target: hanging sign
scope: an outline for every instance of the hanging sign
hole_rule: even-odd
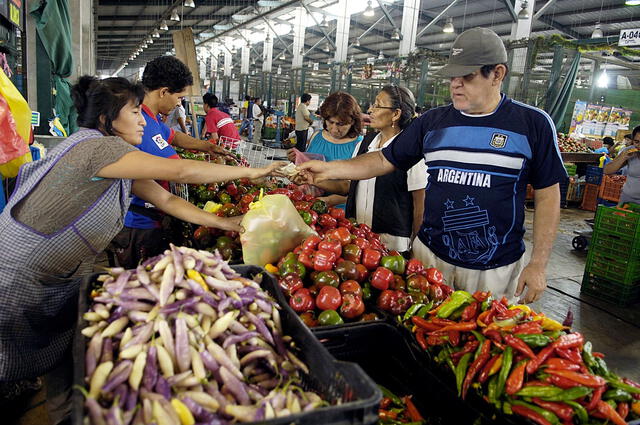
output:
[[[370,57],[368,58],[367,58],[366,62],[367,64],[371,64],[371,65],[375,64],[376,58],[374,57]]]
[[[622,31],[621,29],[618,44],[620,46],[636,46],[640,45],[640,29],[627,29]]]

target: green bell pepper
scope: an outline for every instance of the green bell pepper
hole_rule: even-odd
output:
[[[299,214],[302,218],[306,225],[311,225],[313,221],[313,218],[310,212],[302,210],[298,212],[300,213]]]
[[[332,325],[339,325],[344,323],[342,317],[334,310],[326,310],[320,313],[318,317],[318,321],[321,325],[325,326]]]
[[[322,200],[317,199],[319,200],[314,201],[311,207],[311,211],[312,210],[319,214],[325,214],[327,211],[327,207],[326,203]]]
[[[394,274],[401,275],[404,273],[406,265],[406,259],[401,255],[396,255],[394,256],[383,256],[381,259],[380,265],[392,271]]]

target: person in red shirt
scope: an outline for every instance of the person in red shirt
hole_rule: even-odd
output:
[[[218,97],[211,93],[207,93],[203,97],[204,109],[206,113],[205,120],[204,136],[203,138],[225,146],[235,148],[240,140],[240,136],[233,120],[230,115],[218,109]]]

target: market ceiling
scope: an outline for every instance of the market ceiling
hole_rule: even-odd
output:
[[[130,70],[143,66],[149,60],[172,50],[172,30],[191,27],[197,37],[196,44],[203,44],[223,36],[233,36],[242,44],[238,29],[253,29],[251,56],[258,63],[251,68],[261,69],[262,55],[261,29],[264,25],[263,15],[284,29],[274,42],[274,66],[290,67],[293,32],[286,33],[286,23],[293,21],[292,11],[303,3],[314,16],[309,18],[305,39],[305,61],[327,63],[333,60],[334,51],[324,37],[324,33],[335,39],[336,20],[331,11],[337,0],[193,0],[194,7],[188,7],[190,1],[178,0],[93,0],[97,2],[96,13],[98,72],[111,73],[127,61]],[[418,32],[423,31],[417,42],[417,46],[446,54],[457,34],[468,28],[479,26],[491,28],[505,39],[509,38],[516,13],[511,0],[456,0],[452,6],[452,0],[422,0],[419,17]],[[625,6],[625,0],[535,0],[532,36],[558,34],[573,39],[591,39],[595,23],[599,21],[604,36],[616,36],[621,29],[640,28],[640,6]],[[402,28],[403,0],[371,0],[375,16],[365,16],[366,2],[362,0],[352,0],[353,12],[351,16],[349,56],[359,60],[378,55],[381,49],[385,57],[397,56],[399,42],[394,39],[394,30]],[[133,61],[128,59],[144,40],[152,40]],[[443,33],[447,18],[451,18],[455,33]],[[160,30],[164,21],[169,30]],[[279,59],[282,52],[287,52],[284,60]],[[239,54],[233,61],[239,67]],[[172,15],[180,17],[179,21],[171,20]]]

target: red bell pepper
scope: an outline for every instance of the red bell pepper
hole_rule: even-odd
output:
[[[422,273],[425,269],[423,263],[419,260],[415,258],[411,258],[406,264],[406,272],[407,276],[414,274],[418,274]]]
[[[605,416],[605,418],[617,425],[627,425],[626,421],[623,419],[613,407],[604,401],[600,400],[596,406],[596,411],[600,413]]]
[[[443,284],[443,274],[436,268],[433,267],[426,269],[426,276],[429,283],[439,285]]]
[[[464,400],[467,392],[476,375],[485,365],[489,361],[490,357],[491,341],[492,340],[486,339],[483,343],[478,356],[469,367],[466,375],[463,382],[461,395]]]
[[[322,287],[319,292],[316,298],[315,302],[317,307],[321,310],[337,310],[341,306],[342,302],[342,296],[338,288],[331,286],[327,285]]]
[[[505,390],[507,394],[511,396],[513,395],[522,389],[527,362],[527,360],[523,360],[517,364],[508,377],[505,384]]]
[[[328,214],[321,214],[318,219],[318,224],[322,227],[326,229],[335,229],[337,226],[337,220]]]
[[[299,211],[305,211],[309,212],[311,207],[311,203],[310,202],[302,201],[295,201],[294,203],[294,207]]]
[[[521,352],[531,359],[533,360],[536,359],[536,355],[534,354],[532,350],[525,342],[518,338],[510,334],[504,334],[504,341],[510,346],[516,350]]]
[[[347,293],[342,296],[342,304],[339,309],[340,315],[347,319],[352,319],[362,315],[365,310],[365,306],[362,298],[352,293]]]
[[[303,201],[304,199],[304,193],[298,190],[295,190],[291,191],[289,195],[288,195],[291,200],[295,202]]]
[[[561,419],[565,421],[571,421],[573,417],[574,413],[572,408],[566,404],[562,403],[545,401],[538,398],[533,398],[532,401],[539,406],[555,414]]]
[[[319,250],[314,254],[313,261],[313,266],[314,270],[319,271],[327,271],[332,270],[335,264],[335,253],[329,251],[323,250]]]
[[[552,344],[550,344],[543,348],[538,354],[532,361],[528,363],[526,371],[529,375],[533,375],[537,370],[552,354],[555,350]]]
[[[314,300],[310,292],[307,288],[301,288],[294,293],[289,300],[289,303],[293,310],[297,312],[303,312],[313,310],[315,306]]]
[[[331,208],[329,208],[328,212],[331,216],[337,220],[340,219],[344,219],[345,217],[345,210],[341,208],[337,208],[333,207]]]
[[[366,268],[370,270],[375,269],[379,266],[382,255],[380,251],[370,248],[364,248],[362,255],[361,262]]]
[[[527,407],[518,405],[511,406],[513,412],[530,420],[540,425],[551,425],[551,423],[546,420],[543,416],[531,409]]]
[[[577,371],[581,369],[580,365],[563,358],[549,358],[544,364],[548,369],[552,369],[567,370]]]
[[[384,290],[388,289],[391,282],[394,278],[394,274],[390,270],[383,267],[378,267],[371,275],[370,279],[371,285],[375,288],[380,290]]]
[[[369,272],[365,266],[361,264],[356,264],[357,277],[354,279],[360,283],[365,281],[369,274]]]
[[[351,261],[357,264],[361,262],[362,251],[360,247],[354,244],[350,243],[345,245],[343,249],[343,257],[347,260]]]
[[[356,237],[353,241],[352,243],[358,246],[361,250],[365,251],[364,250],[370,247],[370,242],[369,242],[365,239],[360,237]]]
[[[325,239],[318,244],[318,250],[324,250],[333,252],[336,254],[336,258],[340,257],[342,254],[342,246],[339,241],[331,240],[327,240]]]
[[[605,385],[607,381],[603,378],[598,376],[571,371],[564,370],[548,369],[547,372],[554,375],[564,377],[585,386],[593,388],[597,388]]]
[[[541,334],[543,331],[540,321],[529,321],[514,327],[511,332],[514,334]]]
[[[397,295],[396,291],[388,289],[384,289],[379,295],[377,301],[377,307],[385,311],[391,311],[393,303],[397,301]],[[415,315],[412,320],[417,317]],[[417,319],[421,319],[418,316]]]
[[[318,245],[321,241],[320,237],[316,235],[312,235],[310,236],[309,236],[303,241],[302,246],[302,250],[305,252],[309,252],[313,251],[317,249]]]
[[[306,268],[311,269],[313,268],[313,252],[305,252],[304,250],[299,253],[298,257],[298,261],[303,264]]]
[[[343,227],[338,227],[338,228],[331,230],[325,234],[325,240],[334,240],[339,242],[343,246],[351,242],[351,234],[347,228]]]

